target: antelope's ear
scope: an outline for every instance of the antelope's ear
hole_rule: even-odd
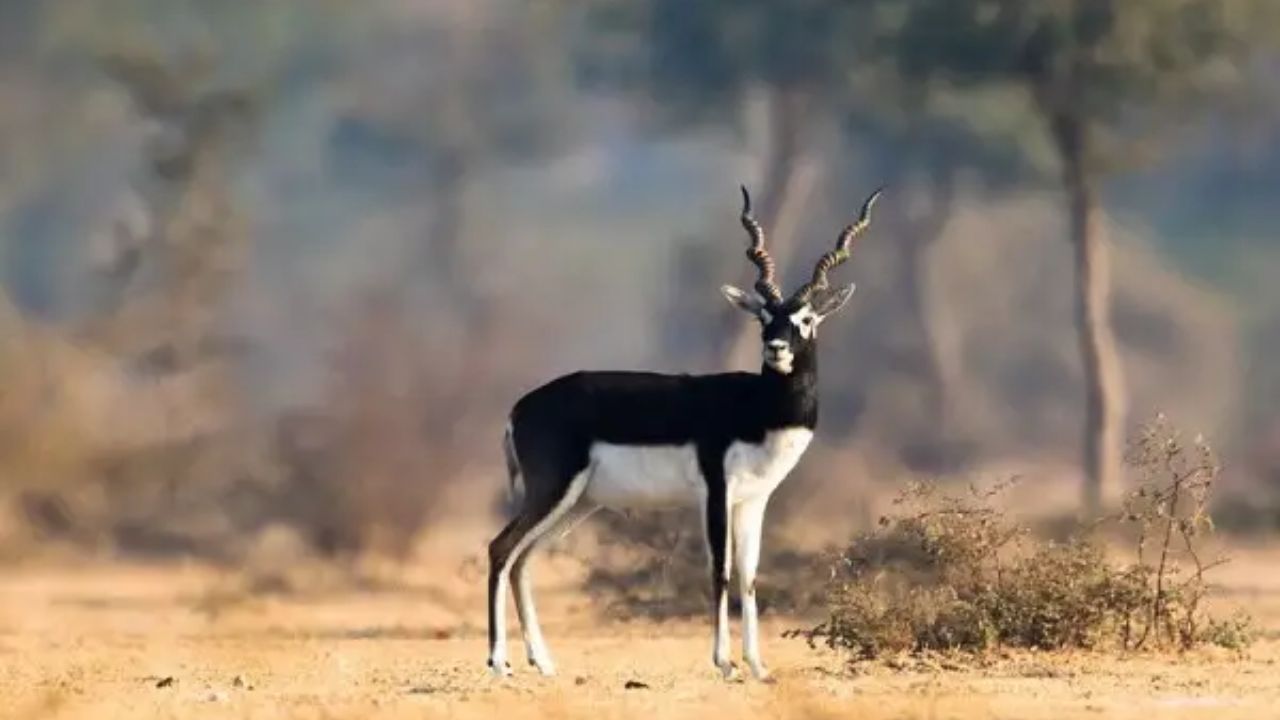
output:
[[[727,300],[736,307],[759,318],[766,305],[765,300],[754,292],[747,292],[730,285],[723,285],[720,290]]]
[[[852,283],[843,287],[819,291],[811,301],[811,305],[815,313],[824,318],[843,307],[854,293],[856,286]]]

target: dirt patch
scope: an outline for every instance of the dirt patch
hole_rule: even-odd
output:
[[[464,571],[441,577],[439,565],[406,570],[399,584],[246,597],[211,616],[201,605],[206,590],[226,584],[225,575],[193,566],[130,567],[114,566],[11,570],[0,581],[0,704],[12,717],[33,718],[433,718],[633,717],[908,718],[1262,717],[1280,701],[1280,687],[1274,680],[1280,655],[1280,592],[1250,584],[1213,602],[1243,605],[1258,617],[1264,638],[1240,658],[1224,652],[1120,658],[1089,654],[1007,654],[958,665],[942,659],[892,658],[848,670],[838,656],[809,651],[804,642],[780,637],[801,618],[778,615],[763,622],[764,653],[778,680],[773,684],[720,680],[709,664],[710,634],[705,620],[621,620],[597,611],[579,584],[588,569],[572,558],[552,556],[538,565],[544,626],[561,674],[549,680],[520,665],[514,678],[495,682],[484,669],[483,586]],[[1256,579],[1280,562],[1280,550],[1255,548],[1242,556],[1233,578]],[[523,656],[517,639],[511,655]]]

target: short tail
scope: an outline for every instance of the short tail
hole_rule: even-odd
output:
[[[503,440],[503,448],[507,467],[509,484],[508,489],[508,499],[513,502],[520,495],[524,492],[523,478],[514,441],[512,424],[508,421]]]

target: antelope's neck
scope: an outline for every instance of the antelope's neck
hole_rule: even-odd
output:
[[[811,350],[796,355],[791,373],[781,374],[764,363],[760,376],[764,394],[768,398],[773,424],[777,427],[803,427],[814,429],[817,423],[818,411],[817,383],[818,379],[815,352]]]

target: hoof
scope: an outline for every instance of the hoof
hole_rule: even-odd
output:
[[[550,659],[540,660],[533,658],[528,659],[530,665],[537,669],[540,674],[545,677],[553,677],[556,673],[556,669],[554,664]]]
[[[736,664],[730,661],[718,664],[716,665],[721,674],[724,680],[732,680],[738,677],[737,667]]]
[[[508,677],[512,675],[512,670],[509,664],[505,661],[499,661],[495,662],[492,658],[488,662],[488,666],[491,673],[494,677],[499,678]]]

